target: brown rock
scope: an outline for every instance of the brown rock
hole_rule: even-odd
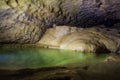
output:
[[[118,0],[1,0],[0,3],[0,43],[4,43],[2,42],[9,43],[34,43],[38,41],[41,37],[47,28],[52,26],[53,24],[62,25],[80,26],[85,27],[90,26],[94,26],[99,24],[103,24],[107,26],[111,26],[115,23],[119,22],[120,16],[119,17],[120,9],[120,1]]]

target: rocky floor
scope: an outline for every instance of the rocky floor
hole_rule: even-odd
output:
[[[29,69],[17,70],[11,71],[13,70],[0,70],[0,79],[3,80],[120,80],[120,62],[118,61],[111,61],[109,62],[104,62],[90,63],[78,64],[80,63],[65,66],[61,67],[52,67],[36,69]]]

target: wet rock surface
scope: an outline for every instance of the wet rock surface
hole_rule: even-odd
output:
[[[81,28],[66,26],[54,26],[54,27],[47,30],[44,35],[38,43],[35,44],[40,45],[44,47],[45,46],[52,48],[66,49],[70,50],[74,50],[83,52],[87,52],[104,53],[108,53],[112,52],[115,53],[119,53],[120,41],[119,30],[115,29],[112,29],[106,28],[103,26],[98,26],[98,29],[97,27],[89,28]]]
[[[61,25],[79,26],[84,27],[93,26],[95,25],[102,24],[108,27],[113,26],[114,24],[119,22],[120,18],[119,13],[120,15],[120,1],[118,0],[1,0],[0,3],[0,42],[3,43],[34,43],[38,41],[41,37],[46,29],[54,24]]]
[[[105,62],[89,63],[90,64],[86,63],[81,65],[82,64],[69,65],[69,67],[66,66],[62,67],[52,67],[46,68],[34,69],[30,69],[14,70],[0,70],[0,79],[3,80],[115,80],[113,79],[118,80],[120,79],[120,71],[119,66],[120,68],[119,61],[114,61],[112,62]],[[84,67],[88,66],[88,68],[87,69]]]

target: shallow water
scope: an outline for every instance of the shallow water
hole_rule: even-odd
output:
[[[84,63],[87,62],[94,62],[103,60],[105,57],[105,55],[97,56],[95,54],[89,53],[84,54],[86,53],[84,53],[72,51],[62,50],[52,49],[48,49],[32,47],[4,47],[6,48],[1,48],[0,51],[0,69],[16,69],[33,68],[39,68],[43,67],[58,66],[64,65],[80,62]]]

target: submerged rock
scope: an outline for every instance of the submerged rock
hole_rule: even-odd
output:
[[[45,33],[43,37],[41,39],[37,44],[44,46],[55,47],[61,49],[75,50],[83,52],[91,52],[100,53],[113,52],[117,52],[119,48],[120,44],[120,37],[116,36],[113,36],[118,34],[114,33],[114,35],[112,35],[107,33],[110,33],[107,31],[103,31],[107,28],[104,28],[104,30],[101,28],[84,28],[86,29],[82,28],[79,28],[67,26],[56,26],[56,27],[48,29]]]

